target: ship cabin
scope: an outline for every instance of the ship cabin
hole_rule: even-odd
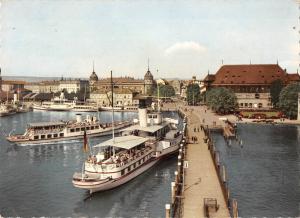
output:
[[[64,133],[62,132],[66,125],[64,122],[57,121],[59,122],[49,122],[29,123],[27,129],[27,130],[25,134],[29,134],[34,137],[32,139],[34,140],[38,140],[51,139],[60,138],[64,137]]]
[[[149,138],[150,140],[155,141],[159,140],[165,137],[168,132],[170,131],[170,127],[169,123],[165,122],[158,125],[154,125],[140,126],[139,124],[131,126],[127,128],[122,131],[122,135],[132,135]]]
[[[95,156],[90,155],[85,164],[85,169],[90,172],[95,170],[100,173],[103,172],[103,177],[108,176],[112,176],[112,178],[116,178],[124,175],[134,170],[149,160],[152,156],[153,148],[149,142],[148,144],[149,139],[137,136],[131,135],[126,136],[116,137],[113,139],[111,139],[94,146],[94,149],[101,149]],[[101,167],[95,167],[95,163],[97,165],[101,165]]]

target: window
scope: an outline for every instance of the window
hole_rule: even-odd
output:
[[[260,98],[260,94],[258,93],[256,93],[255,96],[256,99],[259,99]]]
[[[84,131],[85,129],[86,128],[81,128],[81,131]]]
[[[121,171],[121,176],[125,174],[125,169],[124,169],[122,170]]]
[[[94,126],[91,126],[91,130],[94,130]]]
[[[240,103],[240,105],[242,108],[244,104],[242,103]]]
[[[249,108],[252,108],[252,103],[249,103]]]
[[[47,138],[52,138],[52,136],[53,135],[49,134],[48,133]]]
[[[59,136],[62,137],[64,136],[64,133],[60,133]]]
[[[41,135],[41,139],[45,139],[45,135]]]
[[[248,103],[245,103],[245,107],[248,107]]]
[[[40,139],[39,138],[39,136],[34,136],[34,140]]]
[[[76,132],[79,132],[80,130],[80,128],[76,128]]]
[[[74,129],[70,129],[70,132],[74,132]]]
[[[58,134],[54,134],[53,137],[56,138],[58,137]]]

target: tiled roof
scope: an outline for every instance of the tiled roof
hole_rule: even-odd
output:
[[[117,84],[126,83],[135,83],[144,84],[144,80],[140,79],[135,79],[132,77],[114,77],[113,79],[113,83]],[[104,79],[100,79],[95,83],[97,84],[110,83],[111,81],[111,79],[109,78],[102,78]]]
[[[290,82],[291,77],[296,78],[296,76],[288,76],[294,74],[287,74],[285,70],[282,69],[279,65],[275,64],[251,64],[249,65],[225,65],[220,68],[215,75],[215,79],[212,85],[222,85],[253,84],[269,84],[278,79],[282,80],[286,84]]]

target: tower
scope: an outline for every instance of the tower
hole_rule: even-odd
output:
[[[89,82],[91,87],[93,87],[98,80],[98,77],[96,73],[95,74],[94,65],[94,60],[93,63],[93,70],[91,76],[90,74]]]
[[[2,80],[1,71],[1,67],[0,69],[0,93],[2,90]]]
[[[298,94],[298,109],[297,120],[300,120],[300,91]]]
[[[145,95],[151,95],[153,90],[154,80],[153,81],[153,76],[150,71],[149,66],[149,58],[148,60],[148,69],[144,77],[145,91],[144,90]]]

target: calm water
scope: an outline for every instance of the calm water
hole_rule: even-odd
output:
[[[230,148],[226,145],[222,136],[218,134],[214,134],[214,140],[218,149],[221,153],[221,160],[226,165],[229,178],[229,185],[232,197],[238,199],[239,215],[246,217],[254,216],[261,217],[265,216],[269,217],[288,216],[295,217],[300,215],[300,127],[298,126],[248,125],[239,125],[239,134],[243,142],[242,148],[233,142]]]
[[[87,216],[110,217],[131,217],[135,216],[144,217],[164,217],[164,204],[170,201],[170,184],[174,179],[174,173],[176,166],[176,157],[165,160],[132,181],[116,189],[100,193],[96,193],[91,198],[85,199],[88,195],[86,191],[74,188],[71,182],[72,176],[75,171],[80,171],[83,159],[82,142],[76,140],[67,142],[29,146],[17,146],[10,143],[5,140],[5,135],[8,135],[11,130],[21,133],[28,122],[46,121],[53,120],[70,119],[74,118],[75,113],[55,112],[31,112],[23,114],[18,114],[14,116],[0,118],[0,158],[1,162],[0,167],[0,214],[3,216],[21,216],[25,217],[38,216]],[[129,119],[137,117],[137,113],[128,113],[115,112],[115,120]],[[109,122],[111,119],[109,112],[100,112],[100,119]],[[90,144],[94,145],[108,138],[109,137],[90,139]],[[175,114],[168,114],[172,116],[178,116]]]

